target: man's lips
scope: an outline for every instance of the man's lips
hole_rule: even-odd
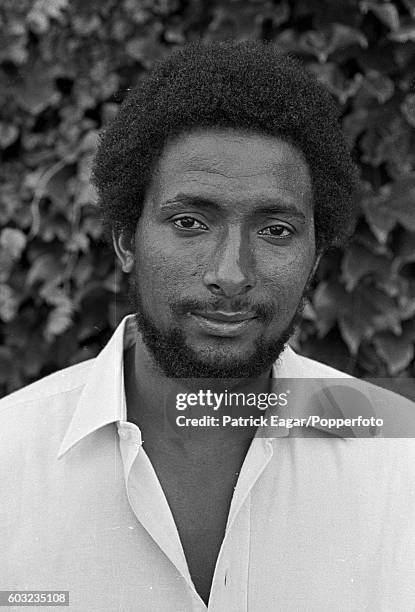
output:
[[[231,312],[215,311],[211,312],[201,311],[194,311],[190,313],[192,318],[197,322],[199,327],[206,333],[210,335],[225,337],[233,337],[241,335],[257,318],[252,313],[244,312]]]
[[[206,311],[193,311],[192,314],[205,318],[209,320],[225,322],[226,323],[230,322],[233,323],[241,322],[255,318],[254,314],[247,312],[236,312],[214,311],[210,312]]]

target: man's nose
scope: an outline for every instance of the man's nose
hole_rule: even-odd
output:
[[[247,236],[244,237],[240,230],[236,229],[227,233],[213,254],[208,270],[205,273],[203,279],[206,286],[214,295],[232,298],[239,295],[244,295],[255,286],[255,273],[252,249]]]

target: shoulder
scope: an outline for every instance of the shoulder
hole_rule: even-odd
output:
[[[84,385],[91,367],[95,359],[91,359],[68,367],[53,373],[38,380],[0,399],[0,414],[5,410],[21,404],[38,402],[44,400],[49,399],[54,396],[58,396],[63,395]]]
[[[93,359],[74,365],[51,374],[14,392],[0,400],[0,442],[3,453],[7,448],[11,453],[13,447],[37,449],[40,443],[48,446],[54,437],[58,441],[62,436],[71,419],[93,363]]]
[[[309,378],[324,379],[324,386],[329,388],[331,396],[336,401],[344,415],[357,417],[360,407],[363,416],[371,414],[383,420],[382,433],[383,437],[394,438],[415,438],[415,403],[407,397],[381,386],[389,381],[380,378],[378,384],[374,378],[371,382],[354,377],[346,373],[297,353],[289,346],[287,356],[296,364],[299,378]],[[373,414],[368,406],[368,402],[373,410]]]

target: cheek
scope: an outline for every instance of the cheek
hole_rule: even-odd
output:
[[[194,257],[191,258],[183,256],[177,250],[171,253],[167,253],[158,251],[154,251],[142,259],[141,271],[151,280],[166,283],[168,286],[174,283],[185,286],[189,278],[194,278],[200,274],[202,267],[201,263],[196,261]]]
[[[170,227],[155,224],[151,220],[143,219],[141,224],[138,225],[136,236],[136,251],[138,258],[142,260],[147,270],[151,273],[152,269],[156,272],[167,277],[181,277],[184,281],[188,275],[194,276],[200,265],[200,261],[206,258],[206,253],[202,252],[200,239],[187,239],[183,241],[174,236]]]
[[[312,259],[309,255],[306,257],[299,254],[292,257],[272,263],[268,262],[266,269],[263,269],[262,282],[262,287],[269,300],[277,301],[279,314],[284,315],[291,316],[296,308],[305,288],[310,273],[312,268]]]
[[[151,241],[147,238],[141,241],[136,240],[136,246],[137,278],[145,300],[149,307],[156,310],[164,308],[180,296],[191,293],[192,288],[194,293],[195,280],[201,278],[203,265],[194,255],[190,256],[188,252],[173,247],[164,240]]]

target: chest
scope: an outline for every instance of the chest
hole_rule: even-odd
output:
[[[228,456],[226,461],[222,458],[215,460],[198,461],[193,457],[193,463],[182,457],[164,457],[159,454],[151,459],[174,519],[184,552],[191,577],[198,593],[207,605],[216,563],[225,533],[228,516],[233,494],[247,449],[245,448]]]

